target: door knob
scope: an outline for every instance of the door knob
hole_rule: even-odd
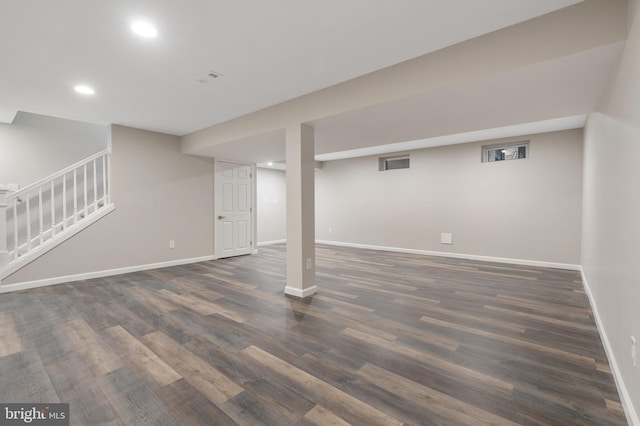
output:
[[[218,218],[219,219],[223,219],[227,217],[225,216],[219,215]]]

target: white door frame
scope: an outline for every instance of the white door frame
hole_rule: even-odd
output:
[[[216,204],[218,187],[216,179],[216,175],[219,169],[219,163],[228,163],[240,166],[251,166],[250,179],[251,192],[250,203],[250,211],[251,231],[250,240],[251,254],[257,253],[257,243],[256,239],[257,219],[256,213],[257,197],[256,168],[256,164],[233,160],[214,158],[214,171],[213,175],[214,183],[213,188],[214,186],[214,212],[213,223],[214,233],[213,237],[214,249],[214,257],[217,259],[220,254],[218,243],[218,221],[217,216],[219,215],[217,203]]]

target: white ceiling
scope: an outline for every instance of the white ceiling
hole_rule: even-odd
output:
[[[0,120],[10,121],[18,110],[102,124],[112,123],[173,134],[182,135],[448,46],[577,3],[581,0],[331,0],[315,1],[289,0],[114,0],[100,1],[78,0],[0,0]],[[129,29],[131,20],[144,17],[156,24],[160,35],[154,40],[139,39]],[[209,84],[197,83],[196,78],[209,69],[222,73],[224,77]],[[95,87],[96,94],[90,98],[76,94],[71,88],[81,82]],[[320,142],[324,131],[331,133],[330,118],[317,124]],[[372,110],[348,119],[360,120],[377,113]],[[406,140],[407,135],[395,135],[384,140]],[[334,118],[337,130],[341,118]],[[349,141],[348,149],[358,148]]]

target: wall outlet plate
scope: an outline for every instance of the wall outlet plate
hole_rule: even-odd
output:
[[[453,244],[452,239],[452,233],[441,233],[441,244],[449,244],[449,245]]]

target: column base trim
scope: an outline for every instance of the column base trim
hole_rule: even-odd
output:
[[[285,295],[292,296],[300,298],[305,298],[310,296],[318,292],[318,287],[316,285],[303,289],[296,288],[294,287],[286,286],[284,291]]]

